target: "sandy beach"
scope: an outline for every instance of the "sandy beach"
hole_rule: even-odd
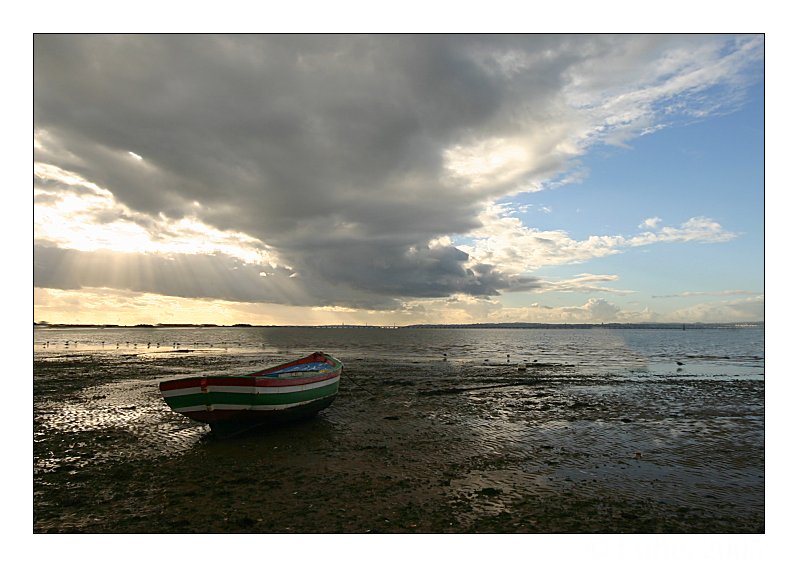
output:
[[[103,533],[482,533],[764,533],[764,380],[714,381],[683,376],[652,380],[629,380],[603,376],[574,378],[573,369],[563,364],[531,364],[521,373],[517,364],[347,358],[338,398],[330,407],[310,420],[222,441],[213,438],[207,428],[170,411],[159,395],[157,384],[164,376],[197,372],[213,361],[219,366],[246,366],[249,359],[189,351],[148,357],[138,354],[111,357],[93,352],[39,357],[34,364],[34,532]]]

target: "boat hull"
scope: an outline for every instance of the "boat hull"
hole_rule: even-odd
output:
[[[310,417],[330,405],[337,395],[343,365],[338,360],[323,353],[315,353],[307,357],[250,374],[240,375],[203,376],[164,381],[158,385],[164,398],[171,409],[196,421],[208,424],[213,432],[220,436],[227,436],[233,432],[271,423],[280,423]]]
[[[283,410],[266,412],[260,411],[243,411],[227,416],[220,415],[211,421],[205,421],[215,436],[221,438],[228,438],[256,428],[271,426],[311,419],[333,402],[335,395],[312,401],[302,405]]]

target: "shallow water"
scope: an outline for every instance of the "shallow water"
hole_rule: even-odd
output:
[[[99,532],[630,532],[764,532],[764,342],[762,329],[673,330],[295,329],[143,329],[36,329],[34,339],[34,531]],[[312,420],[224,441],[215,440],[205,427],[170,411],[158,393],[157,382],[177,376],[258,369],[319,350],[333,354],[345,363],[339,398]]]

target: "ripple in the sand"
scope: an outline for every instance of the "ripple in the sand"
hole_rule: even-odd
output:
[[[173,415],[163,403],[152,381],[117,382],[85,389],[66,401],[41,403],[36,412],[34,441],[47,442],[47,451],[37,459],[36,468],[42,470],[52,470],[67,464],[74,467],[81,467],[90,462],[125,459],[152,458],[177,454],[188,450],[206,436],[207,429]]]

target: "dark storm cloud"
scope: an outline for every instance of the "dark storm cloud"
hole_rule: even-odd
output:
[[[434,38],[319,36],[120,36],[37,36],[35,44],[35,125],[52,137],[54,147],[69,150],[63,157],[40,151],[42,161],[57,160],[61,165],[110,190],[121,201],[138,210],[181,216],[195,199],[210,207],[209,219],[220,226],[235,227],[269,240],[306,219],[334,211],[368,225],[380,226],[383,219],[405,218],[418,210],[418,201],[440,188],[441,148],[483,124],[501,109],[501,81],[484,73],[467,55],[463,41]],[[468,230],[474,223],[460,211],[425,233]],[[378,214],[365,216],[356,212],[364,208],[375,211],[394,187],[402,193]],[[144,157],[144,163],[131,158],[130,151]]]
[[[312,257],[313,264],[305,264],[306,272],[318,275],[329,281],[344,281],[356,289],[374,292],[388,296],[433,297],[445,297],[454,293],[460,293],[478,296],[492,296],[520,286],[534,286],[537,278],[525,278],[509,277],[496,271],[491,266],[479,265],[468,269],[464,265],[468,259],[467,254],[453,247],[414,247],[406,249],[397,246],[394,251],[386,246],[381,248],[388,251],[383,257],[367,256],[374,250],[370,245],[359,244],[337,248],[334,256]]]
[[[329,286],[319,287],[314,279],[305,280],[301,272],[249,264],[223,254],[208,255],[186,254],[155,255],[96,251],[90,252],[62,249],[49,242],[37,242],[34,251],[34,287],[72,290],[84,288],[113,288],[191,298],[213,298],[239,302],[265,302],[305,306],[320,305],[324,293],[329,293]],[[378,263],[362,273],[373,274],[372,278],[337,285],[336,300],[339,305],[355,308],[396,308],[400,305],[391,296],[408,295],[419,297],[444,297],[456,292],[478,295],[495,295],[501,290],[519,284],[527,285],[535,283],[533,278],[509,279],[483,265],[471,270],[462,269],[462,252],[452,248],[421,251],[422,259],[408,260],[406,265],[395,267],[393,271],[405,278],[397,282],[384,277],[388,267]],[[339,272],[341,264],[316,265],[317,272],[331,281],[349,281]],[[436,279],[430,279],[430,274],[437,274]],[[428,269],[418,268],[421,263]]]
[[[515,36],[183,35],[36,35],[34,42],[34,122],[39,143],[35,160],[75,173],[110,192],[146,224],[145,216],[179,219],[191,215],[220,230],[235,230],[259,238],[301,274],[304,290],[300,303],[323,304],[358,301],[352,294],[360,293],[370,305],[383,305],[398,297],[441,297],[457,292],[484,296],[535,282],[509,278],[490,267],[467,269],[468,256],[452,247],[427,247],[429,240],[444,235],[465,234],[478,226],[477,214],[489,200],[512,192],[509,182],[495,181],[475,190],[453,181],[445,165],[445,150],[460,144],[467,146],[489,137],[526,135],[530,129],[552,137],[543,149],[567,140],[571,132],[556,127],[569,70],[611,53],[616,37]],[[275,300],[273,295],[226,277],[188,289],[158,278],[151,291],[177,295]],[[534,176],[552,175],[566,166],[564,154],[537,155]],[[39,279],[58,288],[62,276],[44,264],[48,254],[38,258]],[[220,273],[229,267],[217,257],[208,257]],[[669,40],[646,39],[646,46]]]

